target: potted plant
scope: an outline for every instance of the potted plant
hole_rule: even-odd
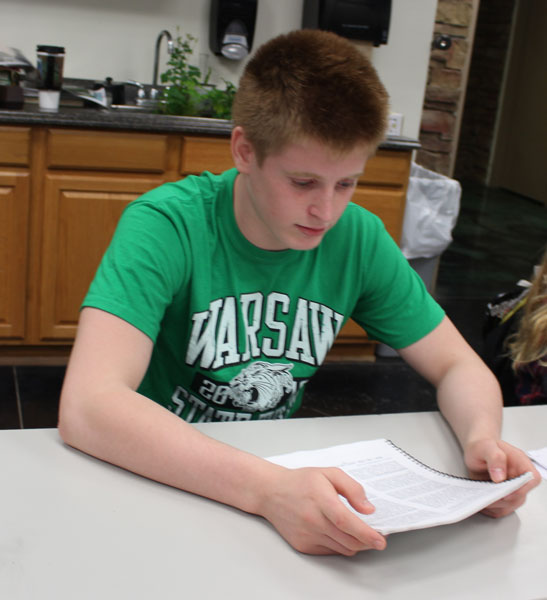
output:
[[[168,69],[161,76],[161,80],[164,85],[159,100],[159,111],[164,114],[175,115],[197,116],[224,119],[230,119],[233,100],[237,88],[230,82],[224,80],[225,88],[220,89],[209,83],[211,72],[210,68],[204,78],[200,69],[189,62],[197,38],[187,33],[185,37],[178,36],[173,44],[173,48],[168,61]]]

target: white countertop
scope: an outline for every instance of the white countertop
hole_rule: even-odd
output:
[[[356,598],[409,599],[538,599],[547,597],[546,559],[547,553],[547,486],[544,481],[515,514],[497,521],[478,514],[457,524],[391,535],[385,552],[364,552],[352,558],[307,556],[294,551],[263,519],[134,475],[64,446],[56,430],[0,430],[1,509],[0,514],[0,598],[8,600],[53,599],[177,599],[186,598],[289,599]],[[432,467],[457,474],[465,473],[456,442],[438,412],[396,414],[239,423],[218,423],[196,426],[210,435],[263,456],[385,436]],[[547,406],[505,408],[504,438],[526,450],[547,446]]]

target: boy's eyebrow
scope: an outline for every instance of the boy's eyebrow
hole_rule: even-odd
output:
[[[315,173],[303,171],[287,171],[287,175],[291,176],[317,178],[322,179],[321,175]],[[347,175],[341,178],[353,179],[357,179],[364,174],[364,170],[355,174]]]

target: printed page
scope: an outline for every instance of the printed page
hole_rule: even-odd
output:
[[[520,487],[532,478],[531,472],[498,484],[491,482],[470,480],[437,471],[419,462],[388,440],[380,439],[341,445],[312,451],[303,451],[272,457],[267,460],[289,468],[338,466],[364,486],[368,498],[377,510],[371,515],[363,515],[353,510],[344,497],[340,498],[349,508],[369,525],[384,535],[392,533],[457,522],[478,512],[495,501],[506,496]]]
[[[527,453],[534,463],[542,478],[547,479],[547,447],[528,451]]]

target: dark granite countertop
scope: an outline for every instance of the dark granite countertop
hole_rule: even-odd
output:
[[[58,112],[45,112],[40,110],[37,105],[25,104],[24,108],[19,110],[0,110],[0,125],[24,125],[57,126],[92,129],[113,130],[126,130],[146,132],[214,135],[229,137],[232,126],[230,121],[219,119],[165,115],[129,109],[113,109],[66,107],[61,106]],[[380,145],[381,149],[410,150],[419,148],[421,144],[416,140],[404,137],[390,137]]]
[[[61,126],[89,129],[124,130],[165,133],[193,133],[229,136],[232,127],[229,121],[218,119],[164,115],[139,110],[68,107],[60,107],[59,112],[48,112],[42,111],[35,105],[27,105],[21,110],[0,110],[0,124],[7,125],[28,125]]]

